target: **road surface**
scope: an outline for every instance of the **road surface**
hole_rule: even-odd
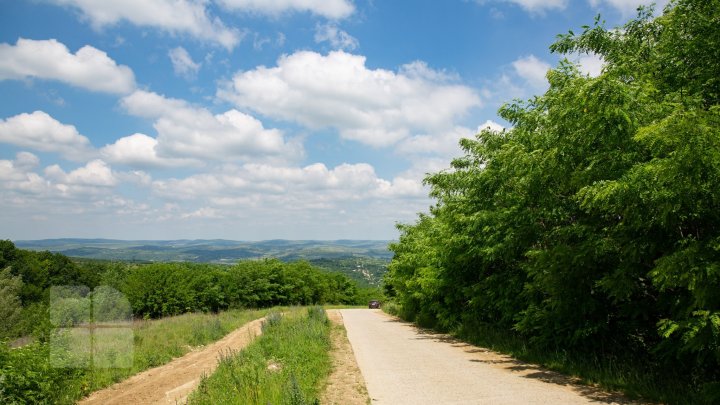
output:
[[[457,341],[446,335],[424,331],[383,313],[379,310],[348,309],[341,311],[346,330],[373,404],[386,404],[390,405],[409,404],[417,405],[428,404],[523,404],[633,404],[617,394],[611,394],[592,387],[575,384],[572,378],[542,369],[487,350]]]

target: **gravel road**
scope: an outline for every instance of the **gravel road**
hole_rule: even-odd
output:
[[[630,404],[635,402],[625,400],[622,396],[605,392],[595,388],[576,384],[572,378],[542,369],[536,366],[520,362],[510,357],[454,340],[450,336],[424,331],[377,310],[349,309],[341,311],[347,332],[373,404],[414,404],[587,404]]]

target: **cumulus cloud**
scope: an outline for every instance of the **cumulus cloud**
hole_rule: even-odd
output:
[[[175,74],[182,77],[189,79],[195,78],[201,67],[201,64],[194,61],[184,47],[177,47],[170,50],[168,54],[171,60]]]
[[[596,54],[583,54],[581,55],[577,55],[573,58],[571,58],[577,65],[581,72],[592,77],[598,77],[602,72],[603,67],[605,62],[602,57]]]
[[[57,153],[69,160],[80,161],[84,160],[91,156],[94,152],[89,140],[78,132],[74,126],[61,123],[43,111],[36,111],[30,114],[24,113],[0,121],[0,142],[7,143],[39,151]]]
[[[198,166],[199,162],[193,159],[189,159],[162,157],[158,156],[156,149],[158,142],[155,138],[149,136],[141,133],[136,133],[119,139],[113,143],[105,146],[100,151],[101,156],[109,162],[144,168],[170,167],[191,166]]]
[[[458,126],[450,131],[444,132],[438,135],[415,135],[404,140],[397,145],[397,150],[400,154],[407,155],[429,155],[447,157],[451,157],[459,155],[460,151],[459,143],[460,139],[465,138],[472,139],[477,132],[465,127]]]
[[[558,11],[566,8],[569,0],[475,0],[480,4],[484,4],[490,2],[500,2],[511,3],[519,6],[531,13],[542,14],[549,10],[557,9]]]
[[[137,91],[121,100],[121,104],[130,114],[155,119],[154,126],[158,134],[156,140],[140,133],[121,139],[105,148],[103,152],[111,159],[128,164],[132,162],[131,154],[135,151],[142,151],[141,155],[135,160],[136,164],[163,166],[176,164],[183,161],[177,159],[195,159],[227,161],[235,160],[252,161],[284,161],[297,159],[305,153],[299,141],[286,140],[282,132],[276,129],[268,129],[256,118],[234,109],[215,115],[204,108],[192,106],[183,100],[168,98],[151,92]]]
[[[157,180],[153,182],[153,191],[162,197],[183,200],[198,200],[217,208],[228,207],[260,208],[277,207],[296,210],[321,208],[325,209],[341,207],[349,202],[366,201],[376,199],[410,199],[425,198],[426,194],[420,181],[402,176],[387,180],[378,177],[371,165],[363,163],[357,164],[342,164],[330,169],[320,162],[303,167],[279,166],[249,163],[238,167],[225,167],[221,172],[196,174],[182,179]]]
[[[36,168],[40,162],[39,158],[35,155],[29,152],[21,151],[16,154],[16,159],[14,163],[15,166],[23,170],[30,170]]]
[[[338,51],[323,55],[314,52],[302,51],[279,58],[277,66],[269,68],[262,66],[250,71],[238,72],[228,84],[217,92],[219,97],[269,117],[293,121],[311,128],[334,127],[342,137],[378,147],[391,145],[408,136],[412,130],[435,132],[453,127],[456,119],[466,113],[470,108],[480,105],[480,99],[474,90],[466,86],[438,81],[439,74],[426,67],[423,75],[409,74],[405,71],[394,72],[382,69],[368,69],[365,65],[365,57]]]
[[[512,63],[513,68],[518,76],[535,89],[544,89],[548,84],[546,77],[548,71],[551,67],[550,64],[539,59],[533,55],[532,55],[518,59]]]
[[[208,1],[180,0],[47,0],[58,5],[67,6],[80,10],[84,18],[88,20],[96,29],[126,21],[134,25],[157,28],[172,34],[186,34],[202,40],[218,43],[228,49],[234,48],[242,39],[242,35],[238,30],[226,27],[220,19],[211,16],[206,8]]]
[[[89,162],[84,166],[71,171],[67,173],[58,165],[53,165],[46,168],[44,172],[48,178],[64,186],[72,185],[81,186],[88,186],[111,187],[117,185],[117,178],[109,166],[103,160],[96,159]]]
[[[403,155],[414,156],[418,155],[423,156],[431,156],[441,158],[445,158],[443,166],[438,171],[449,166],[449,162],[446,158],[458,157],[461,152],[459,144],[461,139],[475,139],[475,135],[486,129],[497,132],[502,132],[505,128],[501,125],[491,120],[488,120],[475,130],[462,126],[458,126],[449,131],[438,134],[415,135],[402,141],[397,147],[396,151]]]
[[[7,160],[0,160],[0,189],[16,191],[25,194],[37,194],[42,192],[49,187],[49,183],[39,175],[31,171],[40,162],[36,155],[26,152],[21,152],[16,155],[15,161]]]
[[[55,80],[94,91],[122,94],[131,92],[135,87],[135,81],[133,72],[128,66],[119,65],[104,52],[88,45],[81,48],[74,54],[63,44],[54,39],[46,40],[33,40],[20,38],[15,45],[0,43],[0,80],[33,78]]]
[[[308,12],[328,18],[333,19],[339,19],[347,17],[354,13],[355,8],[351,0],[346,0],[241,0],[218,0],[218,3],[230,10],[243,11],[275,16],[288,12]]]
[[[315,33],[314,38],[316,43],[328,42],[333,49],[354,50],[359,46],[357,39],[342,30],[335,23],[328,23],[326,24],[317,24],[315,28]]]

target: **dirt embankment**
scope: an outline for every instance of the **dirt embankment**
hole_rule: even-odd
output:
[[[149,404],[181,404],[186,402],[188,396],[197,386],[203,374],[210,375],[218,365],[218,359],[221,353],[240,350],[246,346],[257,336],[261,333],[261,325],[263,318],[250,322],[230,333],[220,340],[199,350],[191,352],[164,365],[142,372],[112,386],[94,393],[79,402],[79,404],[126,404],[130,405]]]
[[[364,379],[357,365],[352,347],[347,337],[341,312],[337,310],[327,310],[328,316],[333,323],[333,328],[331,334],[333,371],[329,377],[323,394],[320,399],[322,405],[365,405],[370,403]]]

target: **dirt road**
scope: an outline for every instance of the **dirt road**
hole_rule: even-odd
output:
[[[79,404],[181,404],[186,402],[187,397],[198,384],[203,373],[209,375],[216,369],[219,355],[230,350],[238,350],[243,348],[261,333],[262,318],[251,322],[232,332],[220,340],[200,350],[191,352],[164,365],[140,373],[112,386],[94,393],[87,398],[79,402]]]
[[[426,332],[377,310],[350,309],[341,311],[347,332],[373,404],[524,404],[591,404],[606,403],[627,404],[632,403],[617,395],[613,395],[591,387],[575,384],[571,378],[539,368],[487,350],[459,342],[445,335]]]

